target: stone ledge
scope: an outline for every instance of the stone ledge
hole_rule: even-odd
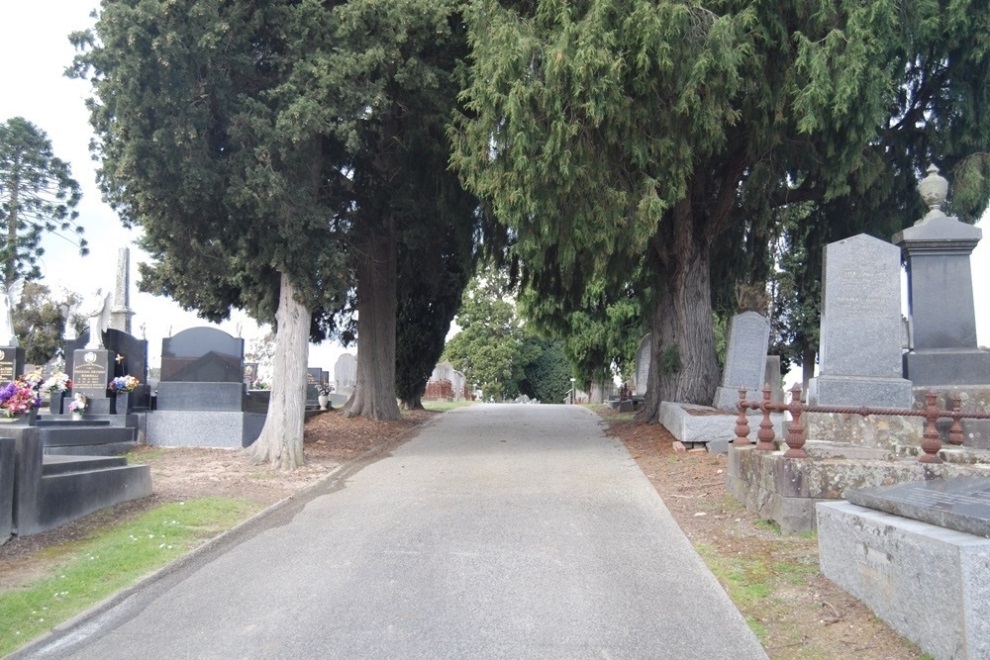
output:
[[[865,604],[894,629],[936,658],[990,658],[990,540],[842,502],[829,502],[817,504],[819,559],[823,574]]]
[[[724,411],[711,407],[693,404],[669,402],[661,402],[658,421],[679,441],[690,446],[701,443],[706,445],[709,452],[716,453],[726,453],[730,444],[735,438],[735,422],[739,412]],[[757,434],[762,416],[759,412],[754,411],[747,414],[750,428],[750,439],[753,444],[757,441]],[[772,413],[771,418],[774,424],[776,438],[781,439],[786,431],[786,423],[783,413]]]
[[[806,449],[811,457],[804,459],[784,458],[783,451],[763,452],[751,447],[731,447],[728,456],[727,484],[731,493],[753,513],[776,522],[788,533],[812,531],[816,528],[814,506],[818,501],[842,499],[848,489],[890,485],[912,481],[960,476],[990,476],[990,456],[983,455],[983,463],[964,464],[948,462],[936,465],[921,464],[916,457],[899,458],[896,452],[890,452],[887,459],[846,457],[861,448],[835,443],[829,446],[807,443]],[[814,458],[814,454],[825,455],[831,451],[829,458]]]

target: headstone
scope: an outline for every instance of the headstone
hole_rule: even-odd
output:
[[[134,314],[129,305],[129,249],[125,247],[119,249],[115,287],[109,315],[109,327],[129,334],[131,330],[131,318]]]
[[[970,476],[914,482],[889,486],[846,491],[846,499],[856,505],[990,539],[990,478]]]
[[[320,380],[322,375],[322,369],[318,367],[308,367],[306,374],[306,405],[309,407],[318,407],[318,403],[319,389],[321,384]]]
[[[769,384],[771,388],[771,401],[777,403],[784,402],[785,399],[781,374],[781,360],[780,356],[774,355],[767,355],[766,360],[765,371],[763,381],[765,384]]]
[[[199,327],[184,330],[171,337],[162,340],[161,374],[160,382],[222,382],[243,384],[243,363],[244,339],[236,338],[221,330],[207,327]]]
[[[6,382],[14,380],[23,373],[25,361],[25,352],[23,348],[15,346],[5,346],[0,348],[0,382]]]
[[[451,376],[451,384],[453,392],[453,396],[455,400],[461,400],[465,398],[466,382],[466,376],[461,372],[453,369]]]
[[[825,252],[819,351],[820,375],[809,383],[809,404],[816,405],[910,408],[912,404],[911,383],[902,378],[901,337],[900,252],[894,245],[864,234],[826,245]]]
[[[212,411],[242,411],[244,403],[243,364],[244,341],[216,328],[200,327],[184,330],[171,337],[162,340],[161,376],[158,385],[157,410]]]
[[[982,236],[982,230],[944,214],[940,209],[948,185],[933,165],[927,177],[918,185],[921,191],[934,187],[934,193],[926,198],[931,210],[923,219],[893,237],[893,242],[901,248],[907,268],[912,350],[904,355],[904,376],[916,386],[963,385],[990,385],[990,352],[978,349],[970,255]]]
[[[344,395],[350,395],[356,385],[357,371],[357,359],[353,354],[347,353],[343,353],[338,359],[335,364],[334,371],[335,391]]]
[[[73,385],[72,390],[73,394],[83,394],[89,401],[86,413],[107,415],[111,413],[111,405],[107,389],[109,382],[113,377],[113,371],[115,363],[114,355],[111,351],[104,349],[84,349],[74,350],[73,356],[72,381]]]
[[[647,333],[641,340],[635,354],[635,394],[641,396],[646,394],[648,386],[649,371],[651,366],[652,350],[651,334]]]
[[[766,356],[769,339],[770,327],[769,321],[763,316],[755,312],[749,311],[734,316],[730,323],[726,352],[725,367],[723,371],[722,384],[716,391],[713,407],[726,410],[736,410],[739,400],[739,388],[746,387],[748,399],[760,399],[766,371]]]

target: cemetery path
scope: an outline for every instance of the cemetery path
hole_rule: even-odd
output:
[[[369,657],[438,658],[447,657],[766,658],[753,633],[695,552],[644,475],[619,440],[606,436],[600,418],[581,407],[486,405],[452,411],[381,460],[331,480],[291,505],[275,510],[133,592],[119,604],[71,626],[32,651],[32,657],[88,658]]]

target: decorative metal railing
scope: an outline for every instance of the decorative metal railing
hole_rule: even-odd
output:
[[[926,395],[926,406],[921,409],[872,408],[868,407],[808,406],[801,401],[802,388],[796,383],[791,391],[791,403],[775,403],[770,401],[771,390],[768,384],[762,389],[762,401],[748,401],[746,388],[739,388],[739,415],[736,421],[734,446],[750,446],[749,437],[750,430],[746,410],[758,410],[762,412],[755,449],[759,451],[775,451],[775,433],[771,419],[771,412],[789,412],[791,416],[787,436],[784,440],[788,447],[783,457],[794,458],[804,458],[808,456],[804,449],[806,441],[802,419],[803,413],[823,413],[856,414],[864,416],[914,416],[926,418],[921,445],[920,462],[931,464],[943,463],[938,453],[943,448],[936,424],[939,419],[948,418],[953,420],[948,435],[948,443],[953,446],[962,446],[964,442],[961,419],[990,419],[990,413],[961,412],[961,397],[955,393],[951,395],[952,411],[938,408],[936,391],[929,391]]]

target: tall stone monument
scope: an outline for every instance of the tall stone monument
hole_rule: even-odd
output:
[[[109,318],[109,327],[131,334],[131,317],[135,314],[129,305],[129,249],[125,247],[118,251],[118,262],[115,285]]]
[[[766,371],[766,359],[770,330],[769,320],[756,312],[748,311],[734,316],[730,322],[729,335],[727,343],[725,367],[723,373],[722,386],[717,388],[713,404],[717,408],[727,410],[736,410],[739,400],[739,388],[746,387],[748,399],[760,399]]]
[[[922,219],[893,237],[893,242],[901,248],[908,274],[911,350],[905,354],[903,362],[904,374],[916,387],[950,385],[990,385],[990,352],[978,349],[970,255],[982,236],[981,230],[941,211],[949,185],[932,164],[928,170],[928,176],[919,183],[919,191],[931,210]]]
[[[652,333],[647,333],[641,340],[635,354],[635,388],[634,393],[639,396],[644,396],[647,392],[649,381],[649,373],[652,357]]]
[[[809,382],[809,402],[814,405],[857,406],[910,408],[912,403],[911,383],[902,377],[900,269],[900,252],[896,246],[865,234],[861,234],[825,246],[825,252],[819,353],[820,375]]]

